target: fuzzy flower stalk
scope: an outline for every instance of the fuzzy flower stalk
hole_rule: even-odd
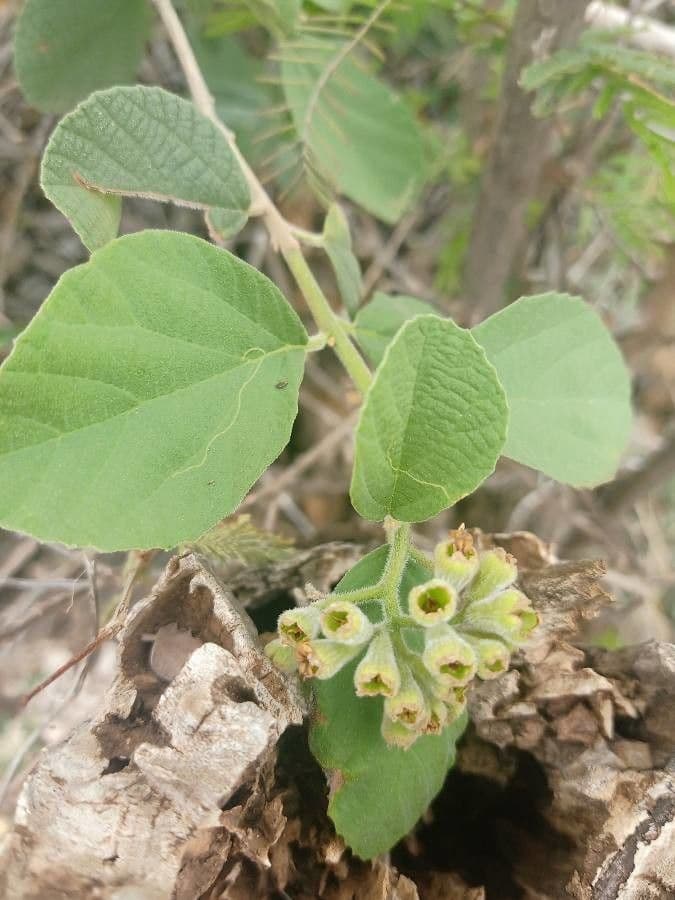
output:
[[[406,750],[423,735],[438,734],[466,711],[467,692],[475,679],[489,680],[500,677],[510,666],[512,653],[527,641],[540,620],[527,597],[516,585],[518,574],[516,560],[501,548],[477,549],[471,533],[461,526],[434,548],[431,576],[400,596],[398,583],[382,586],[381,621],[373,622],[359,605],[359,595],[334,594],[316,599],[307,606],[283,612],[278,620],[278,636],[265,650],[280,669],[298,672],[303,679],[330,679],[348,664],[354,664],[353,688],[358,698],[382,704],[382,736],[389,745]]]

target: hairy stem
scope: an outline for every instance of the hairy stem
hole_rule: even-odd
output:
[[[385,601],[387,617],[391,619],[400,615],[399,589],[405,566],[409,557],[410,547],[410,524],[402,523],[396,529],[390,541],[390,550],[383,577],[386,587]]]
[[[193,101],[198,109],[214,123],[226,139],[247,181],[251,196],[250,214],[260,216],[266,225],[273,245],[284,258],[297,283],[318,326],[325,333],[329,343],[361,393],[365,393],[372,377],[369,369],[344,329],[341,318],[335,314],[305,260],[292,225],[284,219],[237,146],[235,136],[216,115],[214,102],[181,22],[170,0],[153,0],[185,76]]]

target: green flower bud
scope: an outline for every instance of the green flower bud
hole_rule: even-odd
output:
[[[324,639],[317,639],[297,645],[296,650],[299,674],[304,678],[316,678],[322,680],[331,678],[356,656],[363,646],[348,645],[341,642]]]
[[[385,714],[382,719],[381,732],[383,738],[388,745],[397,747],[406,750],[415,742],[419,734],[397,721],[392,720]]]
[[[373,625],[359,607],[350,602],[342,600],[334,600],[325,606],[320,615],[320,624],[324,635],[328,638],[348,644],[362,644],[370,640],[373,633]]]
[[[478,554],[474,547],[472,535],[464,529],[463,525],[458,529],[450,531],[449,539],[437,545],[434,552],[435,575],[443,578],[458,591],[462,590],[476,574],[479,564]]]
[[[295,646],[310,640],[318,635],[320,622],[320,609],[314,605],[283,611],[279,617],[277,626],[280,640],[288,646]]]
[[[467,639],[473,648],[477,658],[478,664],[477,673],[478,677],[484,680],[495,679],[508,670],[510,661],[510,653],[508,648],[502,641],[488,638],[480,638],[467,635]]]
[[[385,630],[379,630],[372,640],[366,654],[357,667],[354,676],[354,683],[357,696],[375,696],[379,695],[390,697],[399,692],[401,685],[401,677],[390,636]]]
[[[401,665],[401,686],[399,691],[393,696],[386,698],[384,704],[384,712],[392,721],[397,722],[414,731],[421,731],[425,726],[429,716],[428,706],[423,691],[413,676],[409,666]]]
[[[475,676],[477,663],[474,652],[469,643],[447,625],[440,625],[427,631],[425,637],[425,646],[422,656],[422,660],[425,666],[437,682],[452,687],[465,685]]]
[[[293,648],[284,643],[278,638],[269,642],[264,649],[265,654],[270,658],[276,667],[288,673],[292,673],[296,671],[297,667],[296,655]]]
[[[529,600],[521,591],[512,588],[494,596],[472,603],[462,616],[461,627],[463,631],[496,636],[506,643],[508,647],[514,647],[524,642],[532,631],[539,623],[539,617],[532,608]]]
[[[413,619],[424,627],[430,627],[449,620],[455,614],[457,607],[457,595],[455,589],[443,579],[435,578],[423,584],[415,587],[409,592],[408,601],[409,612]]]
[[[517,578],[517,564],[515,558],[502,549],[499,547],[479,553],[479,564],[477,574],[469,586],[466,593],[466,600],[470,603],[492,596],[510,586]]]

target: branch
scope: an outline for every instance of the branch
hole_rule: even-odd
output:
[[[284,219],[237,146],[234,135],[216,115],[214,102],[181,22],[170,0],[153,0],[167,32],[188,84],[194,102],[198,109],[215,124],[227,141],[240,166],[251,193],[251,214],[259,215],[265,223],[273,245],[282,255],[293,275],[319,328],[326,333],[329,345],[333,346],[336,354],[362,394],[366,393],[372,377],[368,367],[345,331],[340,319],[334,312],[306,262],[292,226]]]
[[[525,67],[539,57],[574,43],[583,26],[588,0],[568,0],[556,3],[545,3],[540,0],[520,0],[511,30],[492,146],[486,162],[467,255],[463,294],[473,310],[476,321],[499,309],[507,300],[506,289],[527,234],[527,211],[530,201],[536,197],[542,172],[549,155],[555,124],[551,119],[536,118],[531,111],[532,97],[519,86],[520,74]]]

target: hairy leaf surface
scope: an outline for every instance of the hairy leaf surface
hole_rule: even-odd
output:
[[[448,770],[454,761],[456,742],[466,726],[466,718],[462,717],[438,735],[421,737],[407,751],[385,744],[380,732],[383,707],[383,698],[357,698],[354,691],[353,678],[358,659],[329,680],[313,682],[317,706],[310,733],[310,747],[322,766],[338,774],[328,809],[337,831],[360,857],[367,859],[387,851],[415,825],[441,788]],[[347,591],[375,584],[382,575],[388,548],[382,547],[363,558],[342,580],[335,591]],[[428,571],[409,560],[400,588],[400,598],[406,597],[411,587],[428,580]]]
[[[581,299],[563,294],[549,293],[518,300],[473,329],[473,333],[495,367],[507,393],[510,415],[505,454],[558,480],[578,486],[589,486],[608,480],[613,476],[627,441],[631,426],[630,379],[618,347],[595,311]]]
[[[29,101],[40,110],[47,112],[65,112],[93,91],[113,85],[132,82],[140,61],[149,26],[149,4],[142,0],[27,0],[18,21],[14,45],[16,70],[22,90]]]
[[[294,312],[270,280],[234,256],[199,239],[179,233],[146,231],[116,240],[93,255],[89,262],[66,273],[20,338],[0,371],[0,521],[5,527],[30,533],[38,538],[110,550],[172,546],[194,540],[238,505],[245,493],[286,445],[295,416],[308,335]]]
[[[380,520],[387,515],[408,522],[422,521],[436,514],[475,489],[493,470],[505,442],[508,413],[505,396],[496,372],[469,331],[436,316],[422,314],[406,323],[388,348],[368,391],[357,430],[355,461],[350,494],[356,510],[366,518]]]
[[[249,190],[239,165],[224,136],[212,122],[200,113],[192,103],[159,88],[137,86],[114,88],[94,94],[61,121],[52,136],[43,159],[41,178],[45,194],[69,219],[89,250],[98,249],[117,235],[121,210],[121,196],[139,196],[212,210],[214,228],[220,230],[244,220],[249,206]]]

